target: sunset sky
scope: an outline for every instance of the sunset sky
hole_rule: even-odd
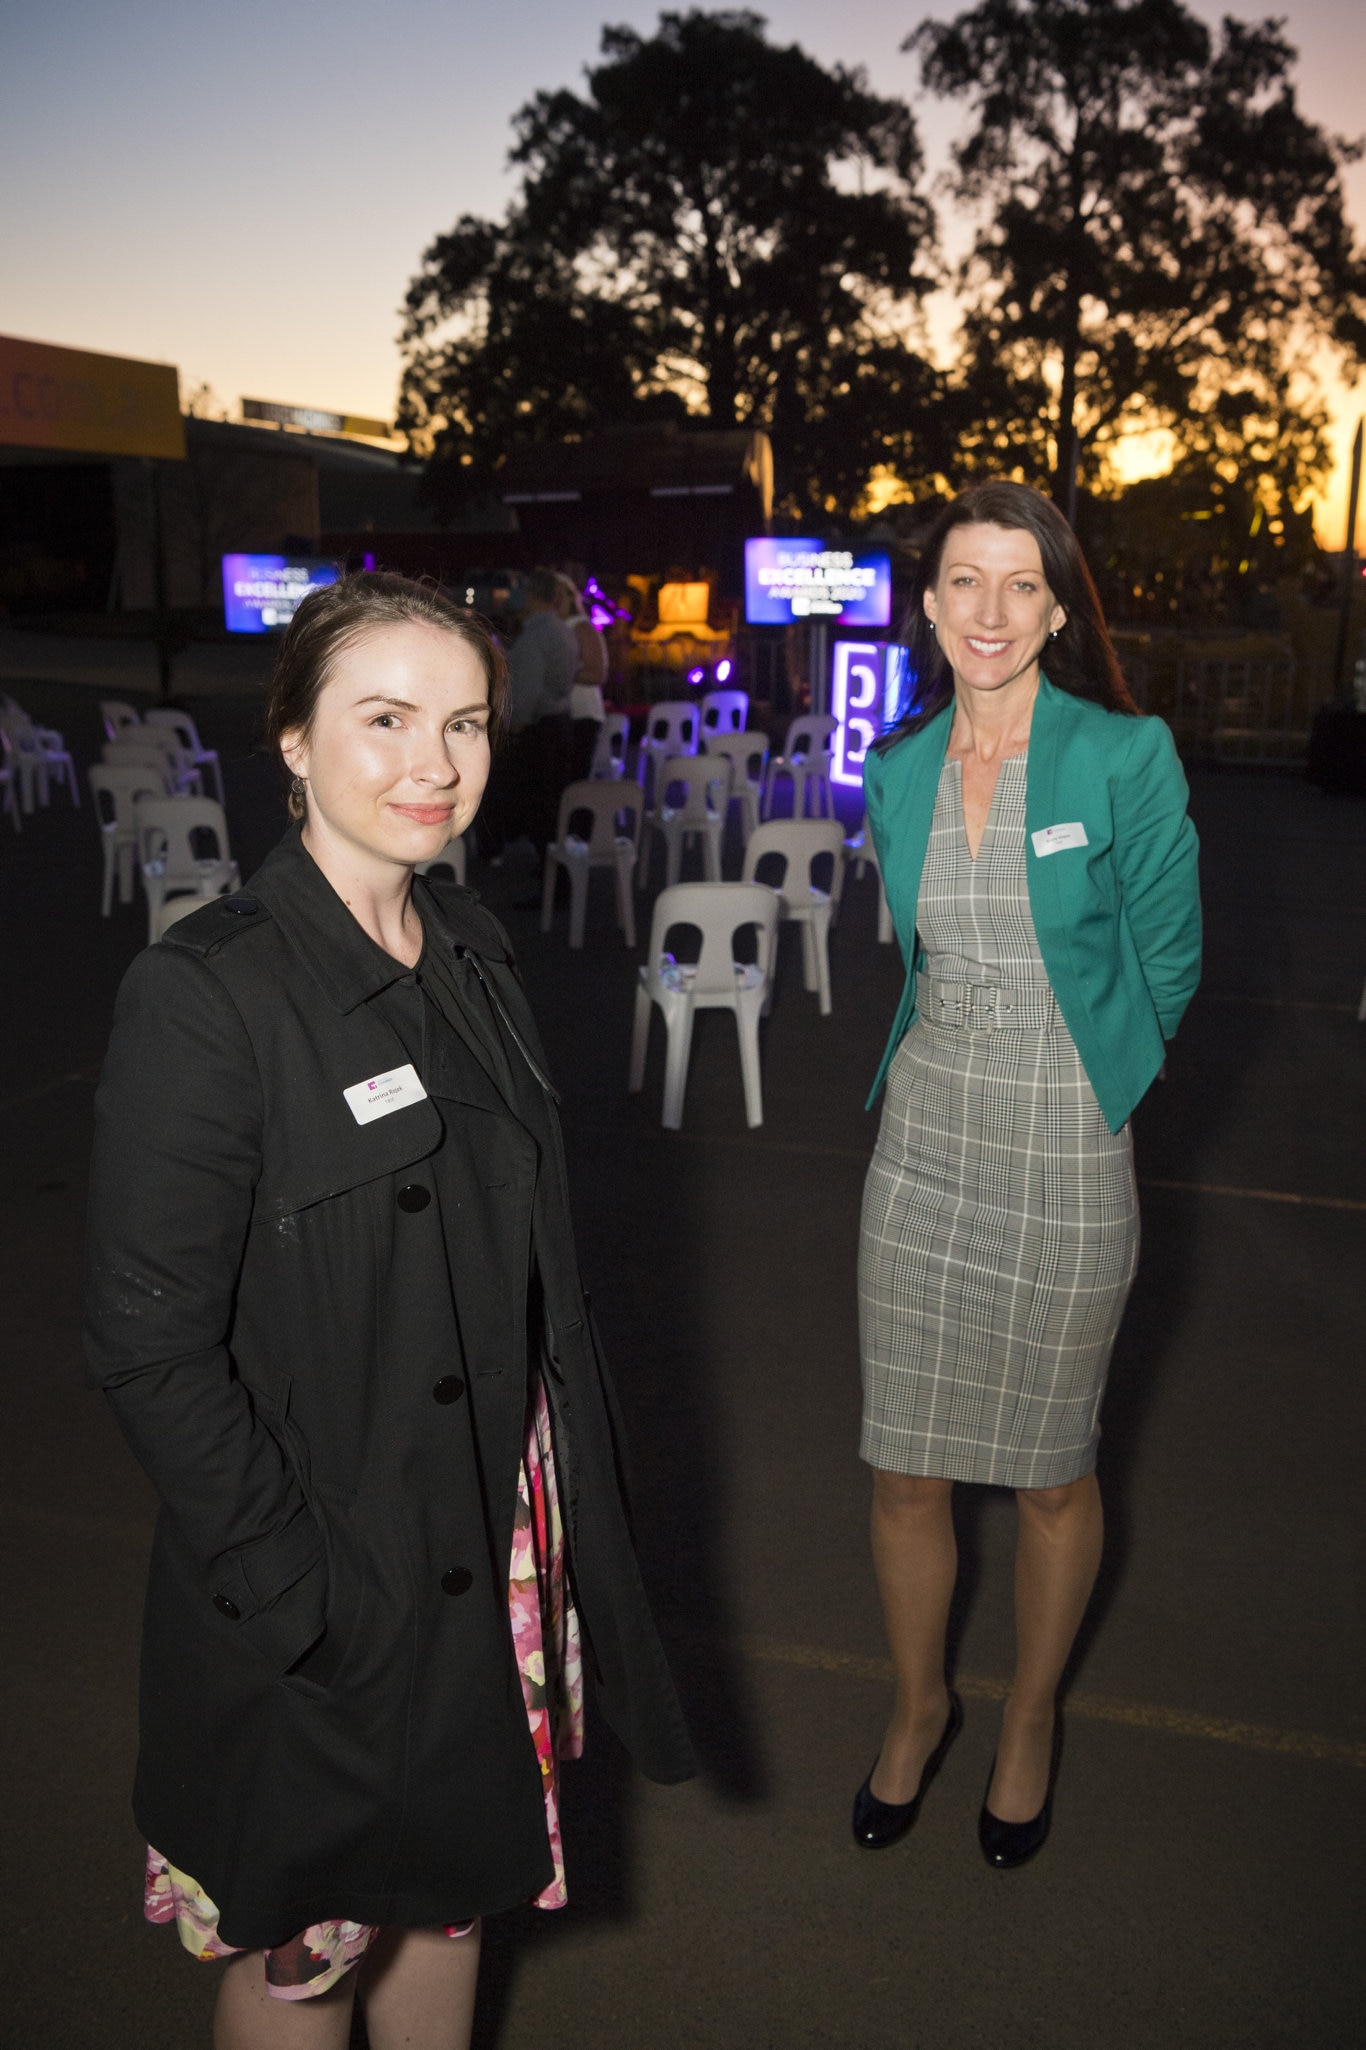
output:
[[[184,392],[206,382],[234,413],[243,394],[391,418],[398,375],[397,306],[427,242],[463,211],[498,212],[511,189],[505,165],[511,112],[537,88],[578,83],[606,19],[652,28],[659,8],[601,0],[505,0],[495,7],[458,0],[338,0],[284,9],[274,0],[240,0],[231,10],[195,0],[50,0],[7,10],[0,50],[0,333],[176,363]],[[1287,30],[1300,51],[1300,102],[1311,117],[1348,136],[1366,128],[1366,6],[1359,0],[1290,0]],[[813,0],[774,0],[763,12],[775,40],[797,41],[821,59],[864,64],[875,89],[912,96],[916,71],[897,45],[922,14],[886,0],[836,7]],[[1340,547],[1345,509],[1345,451],[1366,396],[1366,383],[1331,389],[1341,459],[1327,490],[1321,537]],[[941,166],[960,111],[928,104],[920,112],[931,165]],[[1348,173],[1353,219],[1366,228],[1366,164]],[[1212,23],[1227,9],[1193,0]]]

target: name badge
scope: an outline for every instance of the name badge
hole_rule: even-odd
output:
[[[426,1099],[427,1093],[412,1065],[407,1063],[401,1067],[348,1087],[343,1092],[344,1099],[358,1125],[364,1125],[398,1110]]]
[[[1084,847],[1089,844],[1084,825],[1080,821],[1052,825],[1031,834],[1035,854],[1040,857],[1073,847]]]

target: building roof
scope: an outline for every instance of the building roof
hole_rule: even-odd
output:
[[[686,429],[669,422],[621,428],[578,440],[519,444],[509,449],[496,481],[503,503],[549,502],[600,493],[646,492],[654,496],[727,495],[747,484],[759,493],[767,520],[772,498],[772,452],[767,435],[757,429]]]

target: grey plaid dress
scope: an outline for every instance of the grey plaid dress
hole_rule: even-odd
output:
[[[1022,1488],[1061,1485],[1092,1471],[1099,1434],[1097,1418],[1113,1342],[1135,1270],[1139,1231],[1129,1128],[1110,1134],[1047,980],[1028,903],[1025,846],[1026,757],[1002,762],[977,860],[967,852],[959,763],[947,761],[940,781],[918,902],[917,925],[926,956],[917,991],[917,1016],[891,1063],[877,1145],[865,1184],[859,1270],[864,1407],[860,1453],[874,1468]]]

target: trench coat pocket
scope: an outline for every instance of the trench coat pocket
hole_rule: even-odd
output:
[[[222,1607],[219,1596],[236,1608],[240,1619],[233,1625],[278,1674],[287,1670],[318,1640],[324,1629],[328,1574],[322,1534],[309,1510],[302,1506],[281,1530],[234,1555],[214,1574],[215,1605]]]
[[[350,1655],[359,1637],[369,1578],[351,1523],[349,1510],[335,1509],[329,1516],[327,1532],[326,1596],[323,1629],[282,1676],[286,1687],[314,1698],[328,1698],[344,1678]]]

